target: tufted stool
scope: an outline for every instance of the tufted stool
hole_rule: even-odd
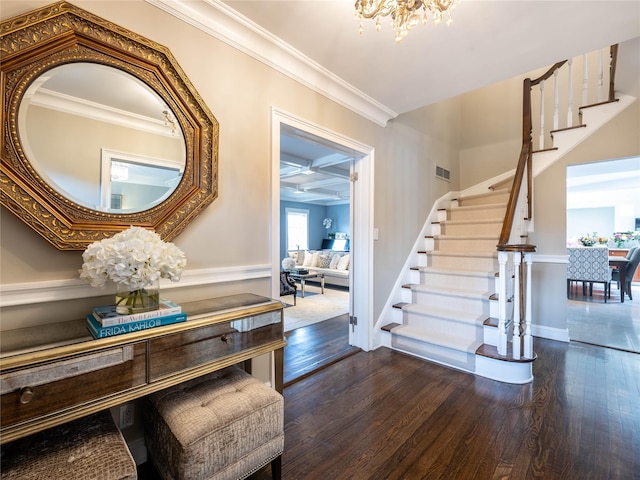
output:
[[[164,480],[205,480],[242,479],[249,476],[271,461],[273,479],[279,479],[281,474],[281,456],[284,446],[284,401],[282,395],[235,366],[224,369],[180,384],[152,394],[148,397],[149,403],[143,414],[146,444],[150,457]]]
[[[91,479],[98,480],[128,480],[137,478],[136,465],[120,432],[113,421],[110,412],[106,410],[14,441],[2,446],[1,475],[2,480],[27,480],[50,479],[81,480]]]

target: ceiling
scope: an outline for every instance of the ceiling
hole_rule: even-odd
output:
[[[454,11],[452,26],[417,25],[402,43],[396,44],[387,18],[380,33],[376,31],[373,21],[365,21],[363,36],[358,35],[358,21],[354,14],[354,0],[309,0],[284,2],[280,0],[204,0],[211,4],[224,4],[240,22],[262,32],[275,44],[301,55],[388,110],[394,116],[501,81],[528,73],[568,58],[640,36],[640,2],[636,0],[616,1],[545,1],[461,0]],[[348,178],[349,155],[335,151],[329,146],[297,136],[293,130],[282,134],[281,199],[323,204],[344,203],[348,198],[349,185]]]
[[[402,43],[396,44],[387,18],[380,32],[376,32],[373,21],[366,22],[362,37],[358,33],[358,21],[354,14],[354,0],[253,0],[225,0],[224,4],[240,14],[240,19],[256,25],[371,98],[399,114],[538,69],[559,61],[640,36],[640,2],[636,0],[553,0],[460,0],[453,13],[453,26],[416,25]],[[205,0],[217,4],[218,0]]]

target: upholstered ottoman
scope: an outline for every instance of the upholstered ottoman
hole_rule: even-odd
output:
[[[12,442],[2,446],[1,469],[1,480],[30,480],[53,479],[78,480],[128,480],[137,478],[136,465],[120,432],[114,423],[108,410],[52,428]]]
[[[163,390],[150,395],[143,414],[146,443],[149,455],[164,480],[233,480],[246,478],[270,462],[274,479],[280,478],[281,456],[284,446],[284,401],[282,395],[235,366],[224,369]]]

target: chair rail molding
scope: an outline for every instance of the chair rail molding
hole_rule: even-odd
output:
[[[0,308],[5,307],[76,299],[81,298],[88,298],[105,295],[112,293],[107,289],[102,290],[94,288],[79,279],[65,279],[23,283],[7,284],[0,285]],[[271,264],[266,264],[189,270],[184,272],[179,282],[161,281],[161,290],[168,290],[178,288],[193,287],[214,284],[233,282],[251,279],[271,278]]]

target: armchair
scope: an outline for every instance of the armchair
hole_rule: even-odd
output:
[[[290,278],[288,272],[280,271],[280,296],[293,295],[294,301],[294,306],[296,305],[297,291],[297,286],[295,282]]]

